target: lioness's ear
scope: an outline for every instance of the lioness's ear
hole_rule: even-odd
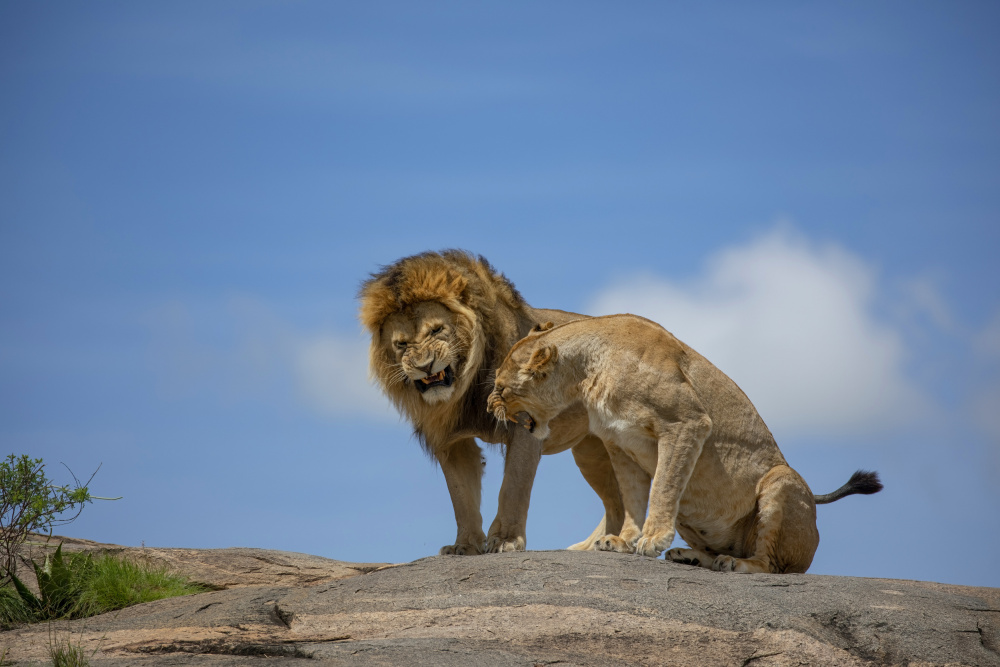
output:
[[[546,373],[558,357],[558,351],[555,345],[550,345],[535,350],[532,354],[525,369],[536,375]]]
[[[554,327],[554,323],[550,321],[548,322],[536,324],[531,330],[531,333],[539,333],[547,331]]]

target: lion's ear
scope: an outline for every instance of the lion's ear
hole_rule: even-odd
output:
[[[550,322],[540,323],[533,326],[530,332],[532,334],[545,332],[553,328],[555,323],[548,321]]]
[[[547,373],[558,358],[558,351],[555,345],[550,345],[535,350],[529,359],[526,369],[533,374],[540,375]]]
[[[448,272],[447,279],[448,288],[453,296],[453,298],[462,299],[467,296],[468,280],[462,274],[455,272]]]

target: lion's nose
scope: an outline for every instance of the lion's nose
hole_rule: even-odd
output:
[[[435,359],[432,358],[430,362],[423,366],[417,368],[422,371],[427,375],[431,375]]]

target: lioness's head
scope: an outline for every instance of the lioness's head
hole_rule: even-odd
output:
[[[563,392],[560,379],[556,373],[559,354],[556,346],[537,339],[534,334],[530,334],[513,347],[496,373],[494,388],[488,399],[488,408],[498,420],[515,422],[526,428],[539,440],[544,440],[549,435],[549,423],[569,402]]]

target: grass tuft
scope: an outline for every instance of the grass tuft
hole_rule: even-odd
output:
[[[72,612],[72,617],[87,617],[150,601],[204,592],[209,589],[189,582],[185,577],[170,573],[166,566],[152,566],[145,563],[117,557],[103,553],[95,559],[85,578],[81,583],[81,592]]]
[[[155,566],[142,561],[123,558],[106,553],[97,555],[78,553],[64,559],[59,548],[54,555],[36,568],[40,593],[37,597],[15,576],[11,578],[15,588],[0,587],[0,629],[8,629],[22,623],[63,618],[83,618],[121,609],[129,606],[161,599],[205,592],[208,588],[189,582],[184,576],[170,573],[165,565]]]
[[[54,667],[88,667],[89,663],[89,659],[81,646],[75,646],[69,642],[62,644],[52,645],[49,649],[49,654]]]
[[[27,623],[35,619],[32,612],[18,594],[12,588],[4,587],[0,589],[0,630],[6,630],[20,624]]]
[[[53,642],[49,644],[49,658],[52,662],[52,667],[88,667],[90,660],[84,652],[82,646],[75,646],[68,639],[65,643],[61,642]]]

